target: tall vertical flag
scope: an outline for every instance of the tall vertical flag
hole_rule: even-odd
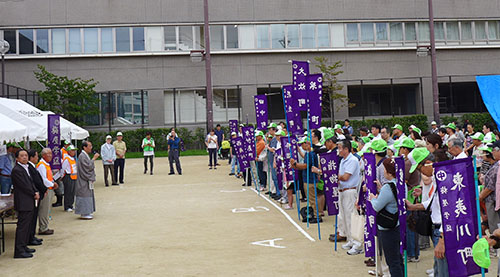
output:
[[[445,253],[448,264],[449,275],[459,277],[464,276],[468,276],[481,273],[480,267],[473,261],[472,252],[472,247],[478,235],[478,223],[476,202],[476,192],[474,176],[473,160],[470,158],[459,159],[437,163],[433,164],[434,170],[434,175],[437,185],[438,199],[441,209],[443,235],[444,233]]]
[[[257,128],[259,130],[267,130],[268,120],[268,111],[267,96],[265,95],[255,95],[254,98],[255,110],[256,114]]]
[[[247,161],[255,161],[256,156],[255,141],[255,131],[254,127],[250,126],[242,128],[244,144],[244,147]]]
[[[403,256],[405,249],[406,251],[406,207],[405,203],[406,195],[405,172],[405,162],[403,156],[394,158],[395,163],[396,175],[396,186],[398,194],[397,205],[398,205],[399,219],[400,236],[401,242],[400,251]]]
[[[313,74],[306,76],[307,95],[308,99],[309,119],[309,129],[316,129],[321,127],[321,120],[322,88],[322,73],[317,74]]]
[[[366,201],[366,220],[364,236],[365,252],[365,257],[375,257],[375,235],[377,231],[376,218],[376,213],[372,206],[371,201]],[[376,164],[375,155],[372,153],[366,153],[362,156],[365,160],[365,171],[364,171],[366,186],[367,190],[365,196],[367,200],[369,193],[377,194],[377,185],[375,184],[376,174]]]
[[[234,138],[231,138],[239,165],[242,172],[246,170],[246,169],[250,167],[250,164],[247,158],[244,147],[244,141],[242,137],[238,137]]]
[[[297,137],[294,135],[290,135],[290,141],[288,137],[284,136],[280,137],[281,148],[283,152],[283,160],[285,171],[286,177],[288,181],[297,180],[298,178],[298,171],[294,171],[291,166],[290,161],[291,158],[295,159],[293,160],[298,160],[297,143]]]
[[[62,161],[60,145],[61,145],[60,130],[60,116],[55,114],[49,114],[48,117],[48,146],[52,151],[52,160],[50,164],[52,169],[62,169]]]
[[[297,103],[297,111],[307,111],[307,93],[306,76],[309,75],[309,63],[306,61],[292,61],[292,70],[293,90],[294,98]]]
[[[238,134],[238,120],[229,120],[229,124],[230,132],[232,133],[234,132]]]
[[[283,93],[285,109],[286,113],[287,125],[290,133],[297,135],[303,135],[303,130],[302,121],[300,115],[298,111],[298,102],[294,100],[293,85],[284,85],[283,88]]]
[[[339,206],[338,176],[339,168],[339,158],[335,150],[330,152],[321,153],[319,158],[321,170],[325,189],[324,190],[326,201],[328,213],[330,215],[338,215],[339,209],[338,204]]]

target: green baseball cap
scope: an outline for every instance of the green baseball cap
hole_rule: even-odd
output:
[[[420,136],[422,132],[420,128],[416,127],[415,127],[411,130],[416,131]]]
[[[450,123],[445,127],[448,128],[455,130],[456,129],[456,125],[454,123]]]
[[[478,150],[484,151],[487,152],[492,153],[493,148],[492,147],[484,146],[483,147],[479,147]]]
[[[276,132],[276,134],[274,135],[279,136],[286,136],[285,132],[283,130]]]
[[[269,134],[268,135],[267,137],[269,138],[273,138],[273,135]]]
[[[474,243],[472,247],[472,254],[474,262],[479,266],[483,268],[487,268],[490,266],[491,262],[489,251],[490,247],[486,238],[481,238]]]
[[[472,137],[471,135],[471,138],[476,140],[483,141],[484,137],[484,134],[480,132],[476,132]]]
[[[277,124],[275,123],[270,123],[267,128],[269,129],[272,128],[277,128]]]
[[[386,141],[382,139],[374,139],[371,143],[371,148],[377,153],[381,153],[385,151],[386,151],[388,146]]]
[[[375,136],[371,133],[367,136],[371,139],[373,139]]]
[[[398,129],[402,131],[403,131],[403,129],[402,125],[398,124],[396,124],[391,128],[394,129]]]
[[[322,137],[325,141],[331,138],[335,137],[335,133],[329,129],[325,129],[323,132]]]
[[[15,143],[7,143],[6,145],[7,149],[9,147],[17,147]]]
[[[365,144],[370,142],[371,140],[369,136],[365,136],[361,138],[362,140]]]
[[[262,131],[258,131],[255,133],[255,137],[260,136],[264,137],[264,133]]]
[[[359,155],[363,155],[364,153],[368,153],[372,151],[369,149],[373,149],[371,147],[371,142],[367,142],[369,143],[366,143],[362,149],[358,152]]]
[[[334,130],[341,129],[342,129],[341,125],[339,124],[335,124],[334,129],[333,127]]]
[[[412,165],[409,171],[409,173],[413,173],[416,169],[419,163],[420,163],[425,160],[430,153],[427,149],[428,148],[416,148],[410,152],[408,156],[408,158],[411,162],[411,166]]]
[[[307,137],[305,136],[301,138],[300,138],[298,142],[299,145],[304,143],[308,141]]]
[[[356,141],[352,140],[351,142],[351,146],[353,149],[357,149],[358,147],[358,143]]]
[[[74,147],[76,146],[70,145],[69,145],[66,150],[69,151],[76,150],[79,148]]]
[[[415,147],[415,142],[410,138],[407,137],[400,141],[399,142],[398,148],[404,147],[410,149],[414,149]]]
[[[72,144],[71,143],[71,142],[67,140],[64,140],[64,145]]]

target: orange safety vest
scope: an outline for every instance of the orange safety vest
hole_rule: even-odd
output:
[[[51,182],[53,182],[53,176],[52,171],[50,165],[46,164],[44,160],[42,159],[37,165],[37,170],[42,164],[45,167],[46,171],[46,175],[47,179]],[[49,189],[53,189],[51,186]]]
[[[68,161],[70,165],[71,170],[70,177],[72,180],[76,180],[77,178],[77,169],[76,162],[74,158],[68,155],[68,156],[65,157],[64,160],[68,160]],[[67,174],[66,171],[65,174]]]
[[[69,156],[68,151],[64,148],[62,148],[61,151],[61,156],[63,159],[67,156]]]

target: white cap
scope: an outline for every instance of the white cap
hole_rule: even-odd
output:
[[[231,136],[236,135],[238,134],[236,132],[232,132],[231,135]]]
[[[106,137],[106,141],[108,139],[112,139],[112,136],[111,135],[107,135]]]
[[[437,125],[437,122],[436,121],[432,121],[431,124],[432,125]]]
[[[115,136],[123,136],[122,132],[117,132],[117,135]]]

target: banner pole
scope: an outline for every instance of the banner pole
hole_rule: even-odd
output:
[[[404,250],[404,273],[405,277],[407,277],[407,272],[408,274],[407,269],[407,250]]]
[[[319,215],[318,202],[317,197],[316,180],[317,179],[313,178],[314,179],[313,183],[314,187],[316,212],[317,216],[316,218],[318,229],[318,235],[320,241],[321,239],[321,235],[320,226]],[[312,137],[309,121],[310,114],[309,112],[309,108],[308,106],[307,115],[307,125],[309,137],[313,138]],[[309,158],[308,160],[308,175],[309,173]],[[311,150],[313,150],[312,147],[312,139],[311,142]],[[313,151],[312,151],[313,153],[315,152]],[[309,177],[308,180],[309,182]]]
[[[290,145],[289,148],[290,155],[292,158],[292,147],[290,137],[290,133],[288,121],[287,116],[285,100],[284,95],[284,91],[282,86],[281,91],[285,115],[285,119],[287,130],[288,141]],[[297,187],[297,183],[295,178],[296,172],[294,168],[293,170],[294,174],[293,175],[294,185],[294,189],[296,201],[297,211],[298,219],[300,222],[300,201],[298,198]]]
[[[478,236],[481,236],[482,233],[481,226],[480,206],[479,195],[478,178],[476,161],[476,157],[474,154],[473,158],[474,174],[475,185],[476,199],[477,218],[478,222]],[[482,277],[486,276],[485,275],[485,270],[482,266],[481,269],[481,273]]]
[[[334,237],[335,235],[335,240],[334,249],[336,253],[337,250],[337,221],[338,215],[335,215],[335,230]]]

